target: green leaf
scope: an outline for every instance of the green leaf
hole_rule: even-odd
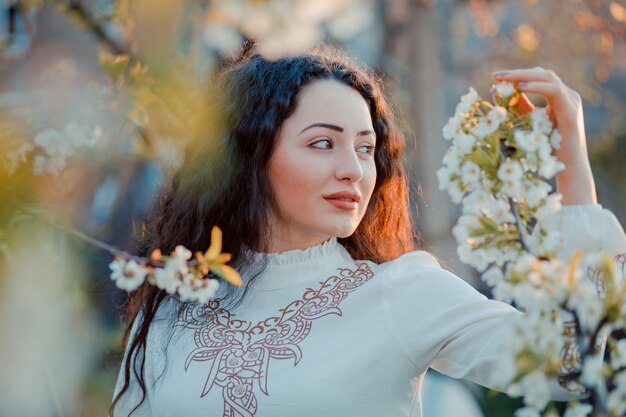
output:
[[[492,166],[493,164],[491,155],[481,148],[479,147],[470,154],[465,157],[466,160],[473,162],[480,166],[481,168],[486,167]]]
[[[494,221],[490,219],[487,217],[481,217],[480,216],[479,221],[484,228],[489,231],[493,233],[498,232],[498,224]]]

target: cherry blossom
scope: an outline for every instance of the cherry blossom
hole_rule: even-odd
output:
[[[482,100],[473,88],[463,96],[442,132],[450,144],[437,173],[440,189],[448,192],[453,202],[462,204],[462,214],[451,231],[457,242],[457,253],[461,261],[475,268],[492,291],[494,298],[512,304],[525,313],[516,320],[505,359],[499,365],[495,384],[510,394],[524,396],[524,406],[514,414],[519,417],[557,416],[555,407],[549,408],[549,381],[567,374],[569,379],[565,386],[574,392],[593,391],[598,396],[595,402],[616,415],[623,415],[626,409],[626,339],[609,340],[614,329],[623,329],[626,322],[626,285],[614,260],[599,253],[575,253],[568,259],[559,258],[562,238],[558,232],[547,227],[550,217],[561,209],[561,195],[547,182],[565,167],[552,153],[560,147],[561,135],[553,126],[545,108],[537,108],[522,116],[508,107],[518,93],[513,85],[500,83],[494,89],[495,105]],[[563,417],[584,417],[594,411],[594,405],[583,402],[570,403]],[[563,357],[564,347],[574,345],[578,354],[568,358]],[[603,361],[605,350],[610,352],[610,364]]]

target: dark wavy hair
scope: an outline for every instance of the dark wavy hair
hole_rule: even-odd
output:
[[[247,272],[243,288],[228,286],[227,292],[220,300],[235,306],[244,301],[247,291],[265,265],[252,265],[245,247],[260,251],[267,247],[265,228],[270,212],[277,206],[268,175],[268,164],[283,122],[294,112],[298,102],[298,92],[305,86],[319,80],[335,80],[357,90],[368,104],[377,141],[374,158],[377,171],[375,188],[364,217],[353,234],[338,240],[355,259],[369,260],[378,263],[388,261],[417,248],[410,214],[408,184],[402,161],[406,142],[383,91],[382,80],[367,70],[361,68],[344,53],[325,45],[302,55],[271,60],[249,50],[231,65],[220,72],[212,84],[216,89],[209,106],[213,117],[207,118],[206,137],[194,142],[185,152],[183,163],[160,195],[145,224],[145,234],[140,242],[140,252],[145,255],[156,247],[169,254],[179,243],[194,252],[206,250],[210,243],[210,231],[214,224],[223,230],[223,252],[232,253],[232,266]],[[124,369],[124,385],[110,406],[110,416],[114,416],[115,405],[129,387],[131,367],[142,391],[143,398],[134,411],[144,402],[146,394],[144,374],[146,344],[149,327],[160,305],[168,295],[161,289],[145,284],[129,295],[127,328],[124,337],[124,346],[128,340],[134,321],[139,317],[136,330],[128,346]]]

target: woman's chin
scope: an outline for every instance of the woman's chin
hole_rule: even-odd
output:
[[[331,236],[336,238],[343,239],[347,238],[353,235],[356,229],[356,227],[351,227],[347,228],[343,228],[335,231]]]

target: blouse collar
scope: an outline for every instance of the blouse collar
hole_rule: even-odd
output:
[[[336,270],[338,266],[352,260],[351,256],[343,246],[338,241],[335,236],[325,242],[305,249],[299,249],[276,253],[266,253],[256,252],[248,249],[253,263],[259,262],[266,265],[265,270],[254,281],[251,288],[258,290],[274,290],[297,285],[309,281],[314,278],[324,279],[323,273]]]

